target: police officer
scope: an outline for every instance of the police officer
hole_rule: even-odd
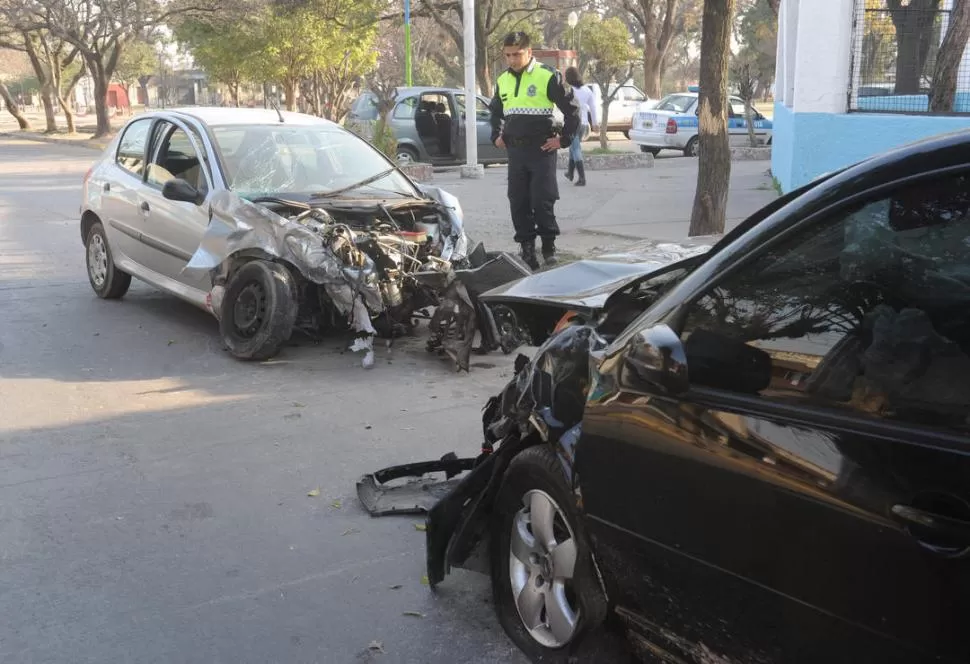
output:
[[[579,109],[571,87],[564,84],[558,71],[535,60],[532,53],[530,36],[523,32],[512,32],[503,40],[503,53],[509,68],[498,77],[494,96],[490,104],[493,142],[497,147],[506,149],[508,156],[508,194],[516,240],[522,247],[522,258],[534,270],[539,268],[535,244],[537,235],[542,239],[542,257],[547,265],[555,263],[555,238],[560,234],[554,211],[555,202],[559,197],[556,170],[558,149],[569,146],[580,122]],[[563,127],[558,135],[553,122],[554,106],[559,108],[564,117]]]

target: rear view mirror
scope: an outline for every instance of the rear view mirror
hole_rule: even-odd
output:
[[[629,343],[625,355],[624,369],[636,378],[635,382],[644,383],[667,394],[680,394],[686,392],[689,386],[687,370],[687,358],[682,344],[677,334],[668,325],[658,325],[639,331]]]
[[[687,338],[685,350],[690,367],[692,383],[698,385],[748,394],[757,394],[769,386],[772,378],[772,360],[769,354],[738,339],[700,328],[692,331]]]
[[[186,202],[192,203],[196,205],[201,205],[205,199],[205,195],[184,179],[174,178],[165,182],[162,189],[162,194],[164,198],[175,201]]]

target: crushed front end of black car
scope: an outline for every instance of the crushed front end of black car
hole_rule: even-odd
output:
[[[478,296],[491,321],[493,338],[505,349],[534,347],[533,355],[517,354],[513,378],[485,404],[482,413],[482,445],[475,456],[459,458],[452,451],[438,460],[386,468],[363,477],[357,483],[359,499],[372,516],[392,514],[426,514],[427,576],[432,587],[440,583],[454,567],[489,573],[487,539],[494,502],[509,464],[523,449],[540,444],[551,445],[561,465],[567,484],[579,498],[573,467],[585,404],[591,392],[596,354],[633,322],[644,310],[691,271],[711,245],[699,243],[688,245],[655,245],[648,259],[598,260],[583,261],[507,283]]]

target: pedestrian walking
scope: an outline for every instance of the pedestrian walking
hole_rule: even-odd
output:
[[[574,95],[579,105],[580,115],[580,128],[574,136],[569,148],[569,160],[566,174],[566,178],[572,182],[575,173],[579,173],[575,186],[583,186],[587,185],[581,143],[590,127],[590,122],[594,128],[598,128],[599,124],[598,110],[592,90],[584,86],[576,67],[568,67],[565,72],[565,80],[573,89]]]
[[[508,150],[508,195],[516,242],[520,244],[522,258],[534,270],[539,268],[535,244],[536,237],[541,238],[543,259],[547,266],[556,263],[555,239],[560,233],[554,209],[559,194],[556,173],[558,150],[570,145],[579,126],[579,107],[571,87],[565,84],[560,73],[555,69],[534,60],[529,34],[523,32],[512,32],[503,39],[503,56],[510,67],[498,77],[490,106],[492,130],[491,140],[496,146]],[[553,121],[554,107],[558,107],[564,116],[563,126],[558,132]]]

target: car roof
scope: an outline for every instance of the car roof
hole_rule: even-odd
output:
[[[336,125],[330,121],[320,117],[306,114],[282,110],[278,112],[274,109],[253,108],[201,107],[183,107],[168,109],[157,114],[169,113],[190,117],[211,126],[220,125],[279,124],[281,114],[286,124],[302,126],[313,125]]]

